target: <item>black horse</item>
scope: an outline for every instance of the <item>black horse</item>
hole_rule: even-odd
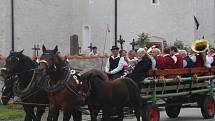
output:
[[[138,87],[134,81],[128,78],[120,78],[110,81],[109,80],[107,75],[103,72],[99,70],[93,69],[81,75],[80,80],[82,84],[80,88],[83,92],[87,93],[88,97],[86,102],[87,102],[89,110],[90,110],[91,117],[91,121],[96,121],[100,109],[101,109],[103,113],[102,118],[103,121],[111,121],[111,113],[113,108],[116,108],[119,120],[122,121],[124,117],[123,108],[124,107],[126,106],[134,108],[137,121],[140,121],[141,105],[140,92]]]
[[[42,116],[45,111],[46,106],[44,105],[49,103],[48,97],[46,92],[42,90],[36,90],[36,88],[31,89],[27,89],[25,88],[29,88],[29,84],[31,83],[32,77],[34,73],[34,70],[37,66],[37,64],[30,58],[24,55],[23,50],[19,52],[10,52],[10,54],[6,59],[5,69],[2,70],[2,73],[6,78],[4,82],[4,86],[2,92],[3,92],[3,96],[1,97],[3,104],[7,104],[10,98],[12,98],[15,94],[20,97],[22,102],[26,103],[45,104],[43,105],[27,105],[23,104],[24,109],[26,113],[26,115],[24,121],[40,121]],[[36,113],[35,115],[34,108],[36,108]],[[24,91],[22,90],[30,90],[30,92],[28,91]],[[22,92],[22,91],[25,93],[19,93]],[[50,118],[50,116],[47,117]]]

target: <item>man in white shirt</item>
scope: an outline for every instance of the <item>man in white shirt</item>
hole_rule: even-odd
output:
[[[105,71],[108,75],[110,79],[115,79],[120,77],[123,76],[124,72],[123,65],[124,67],[124,60],[125,62],[124,58],[119,55],[119,48],[116,46],[112,46],[111,50],[112,54],[108,59],[105,67]]]

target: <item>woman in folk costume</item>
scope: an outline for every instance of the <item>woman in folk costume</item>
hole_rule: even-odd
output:
[[[124,64],[123,68],[124,70],[124,75],[128,74],[129,72],[128,73],[129,69],[129,61],[127,55],[127,51],[125,50],[120,50],[119,52],[120,56],[124,58]]]

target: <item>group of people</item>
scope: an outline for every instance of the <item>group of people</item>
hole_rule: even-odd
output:
[[[177,47],[173,46],[166,48],[164,48],[163,53],[160,49],[155,46],[154,46],[148,51],[144,48],[140,48],[136,51],[132,50],[127,53],[127,51],[125,50],[119,50],[119,48],[115,46],[112,46],[111,51],[111,55],[108,59],[105,67],[105,71],[109,77],[111,79],[115,79],[124,76],[128,77],[132,79],[136,82],[138,83],[146,78],[148,74],[148,71],[152,69],[154,70],[161,69],[169,69],[184,68],[201,67],[205,67],[210,68],[215,65],[215,49],[210,49],[203,53],[199,53],[192,51],[188,52],[185,50],[179,50]]]

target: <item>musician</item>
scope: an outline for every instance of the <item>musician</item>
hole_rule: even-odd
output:
[[[116,46],[112,46],[111,50],[112,54],[108,59],[105,67],[105,71],[108,75],[110,79],[115,79],[121,77],[124,73],[123,66],[124,68],[124,58],[119,55],[119,48]]]
[[[164,64],[163,60],[164,58],[162,54],[161,55],[161,50],[158,48],[153,48],[151,54],[152,52],[152,68],[155,69],[164,69]]]
[[[166,69],[173,69],[175,66],[175,61],[173,59],[170,55],[170,48],[166,48],[164,50],[163,61],[164,65],[163,68]]]
[[[191,57],[191,58],[194,63],[194,67],[204,67],[211,68],[211,64],[213,63],[213,58],[211,56],[207,55],[205,55],[206,57],[205,58],[205,62],[204,59],[203,55],[204,57],[204,55],[197,53],[195,55],[194,53]]]
[[[209,54],[213,59],[213,64],[212,62],[211,66],[215,66],[215,48],[211,48]]]
[[[183,67],[186,68],[190,68],[194,67],[194,62],[193,61],[188,54],[186,50],[181,50],[178,52],[182,55],[183,59]]]
[[[178,52],[178,51],[177,47],[173,46],[171,46],[170,49],[170,54],[172,57],[175,63],[174,69],[175,68],[183,68],[183,58]]]
[[[132,73],[127,75],[127,77],[131,78],[132,79],[136,82],[139,83],[139,82],[144,80],[147,76],[148,75],[148,71],[152,68],[152,63],[151,59],[144,48],[139,48],[137,52],[138,56],[138,62],[134,69]]]

